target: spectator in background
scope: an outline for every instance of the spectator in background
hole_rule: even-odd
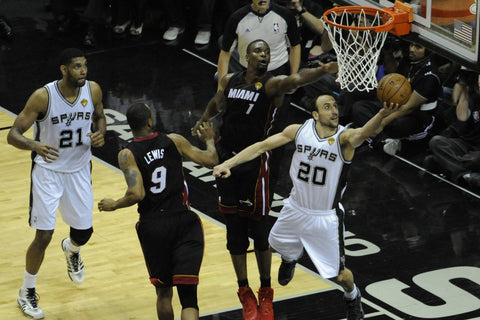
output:
[[[195,45],[202,46],[208,45],[210,41],[213,17],[213,13],[216,0],[199,0],[189,2],[190,6],[188,6],[186,0],[164,0],[164,9],[167,15],[169,27],[163,35],[163,39],[167,41],[173,41],[177,40],[178,36],[184,32],[187,22],[187,16],[186,11],[190,8],[190,13],[194,15],[196,20],[197,33],[194,42]]]
[[[428,51],[424,46],[414,41],[409,44],[408,55],[408,60],[404,55],[398,64],[393,54],[394,50],[383,50],[383,57],[384,69],[386,74],[396,72],[404,75],[410,83],[412,88],[412,93],[409,99],[404,105],[400,106],[400,111],[385,117],[382,122],[383,135],[377,138],[377,140],[385,140],[384,151],[389,154],[394,155],[401,149],[401,140],[418,140],[426,138],[430,131],[434,125],[437,108],[438,99],[442,96],[443,89],[439,78],[434,67],[431,62]],[[354,121],[357,126],[361,126],[369,120],[378,110],[380,104],[365,104],[352,110],[352,116]]]
[[[113,32],[118,35],[122,35],[128,29],[129,35],[136,37],[141,36],[143,29],[144,22],[146,10],[147,8],[148,0],[117,0],[113,2],[112,10],[113,14],[113,20],[115,21],[115,25],[113,28]]]
[[[475,72],[470,72],[464,71],[460,73],[459,78],[453,89],[452,98],[452,102],[456,107],[456,113],[457,121],[452,123],[449,127],[440,134],[433,136],[429,143],[431,154],[426,157],[424,162],[427,169],[434,170],[446,171],[449,177],[453,182],[466,184],[467,186],[480,187],[480,145],[480,75]]]

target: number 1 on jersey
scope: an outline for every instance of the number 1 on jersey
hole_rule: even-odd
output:
[[[249,107],[246,112],[247,115],[250,114],[250,113],[254,106],[254,104],[249,104]]]

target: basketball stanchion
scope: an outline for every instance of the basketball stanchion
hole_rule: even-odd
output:
[[[388,32],[401,36],[409,33],[413,19],[413,8],[397,0],[392,8],[377,8],[361,6],[351,6],[335,7],[326,11],[323,15],[322,20],[336,54],[339,66],[338,81],[342,89],[365,91],[369,91],[377,88],[376,69],[376,64]]]

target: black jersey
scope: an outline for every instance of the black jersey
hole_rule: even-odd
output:
[[[440,79],[436,72],[436,71],[429,58],[425,58],[416,62],[401,61],[398,71],[407,77],[411,84],[412,90],[418,92],[416,93],[428,100],[426,103],[430,103],[436,101],[443,95],[443,91]]]
[[[270,100],[265,91],[265,83],[273,76],[269,73],[259,80],[251,84],[245,82],[245,71],[233,74],[224,92],[226,102],[225,111],[223,115],[223,122],[220,128],[220,145],[230,152],[238,152],[246,147],[267,137],[273,123],[276,108]]]
[[[156,214],[162,211],[176,211],[185,209],[187,200],[186,187],[183,172],[182,158],[173,141],[162,133],[155,133],[150,136],[133,140],[126,147],[131,150],[134,156],[138,167],[142,175],[145,192],[145,196],[143,200],[138,203],[138,211],[141,216]]]

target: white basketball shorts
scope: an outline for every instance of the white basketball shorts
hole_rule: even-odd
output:
[[[326,279],[335,277],[339,274],[340,258],[340,241],[344,240],[339,238],[339,220],[334,210],[315,212],[300,208],[292,204],[290,199],[286,199],[279,217],[272,228],[269,235],[269,245],[276,251],[287,261],[299,260],[303,253],[303,249],[305,249],[321,276]]]
[[[50,170],[39,165],[34,166],[31,177],[32,181],[31,192],[32,199],[30,217],[30,226],[36,229],[45,230],[54,230],[56,222],[56,213],[58,208],[64,222],[74,228],[82,230],[92,227],[93,213],[93,193],[91,181],[91,164],[87,163],[81,170],[71,173],[64,173]]]

